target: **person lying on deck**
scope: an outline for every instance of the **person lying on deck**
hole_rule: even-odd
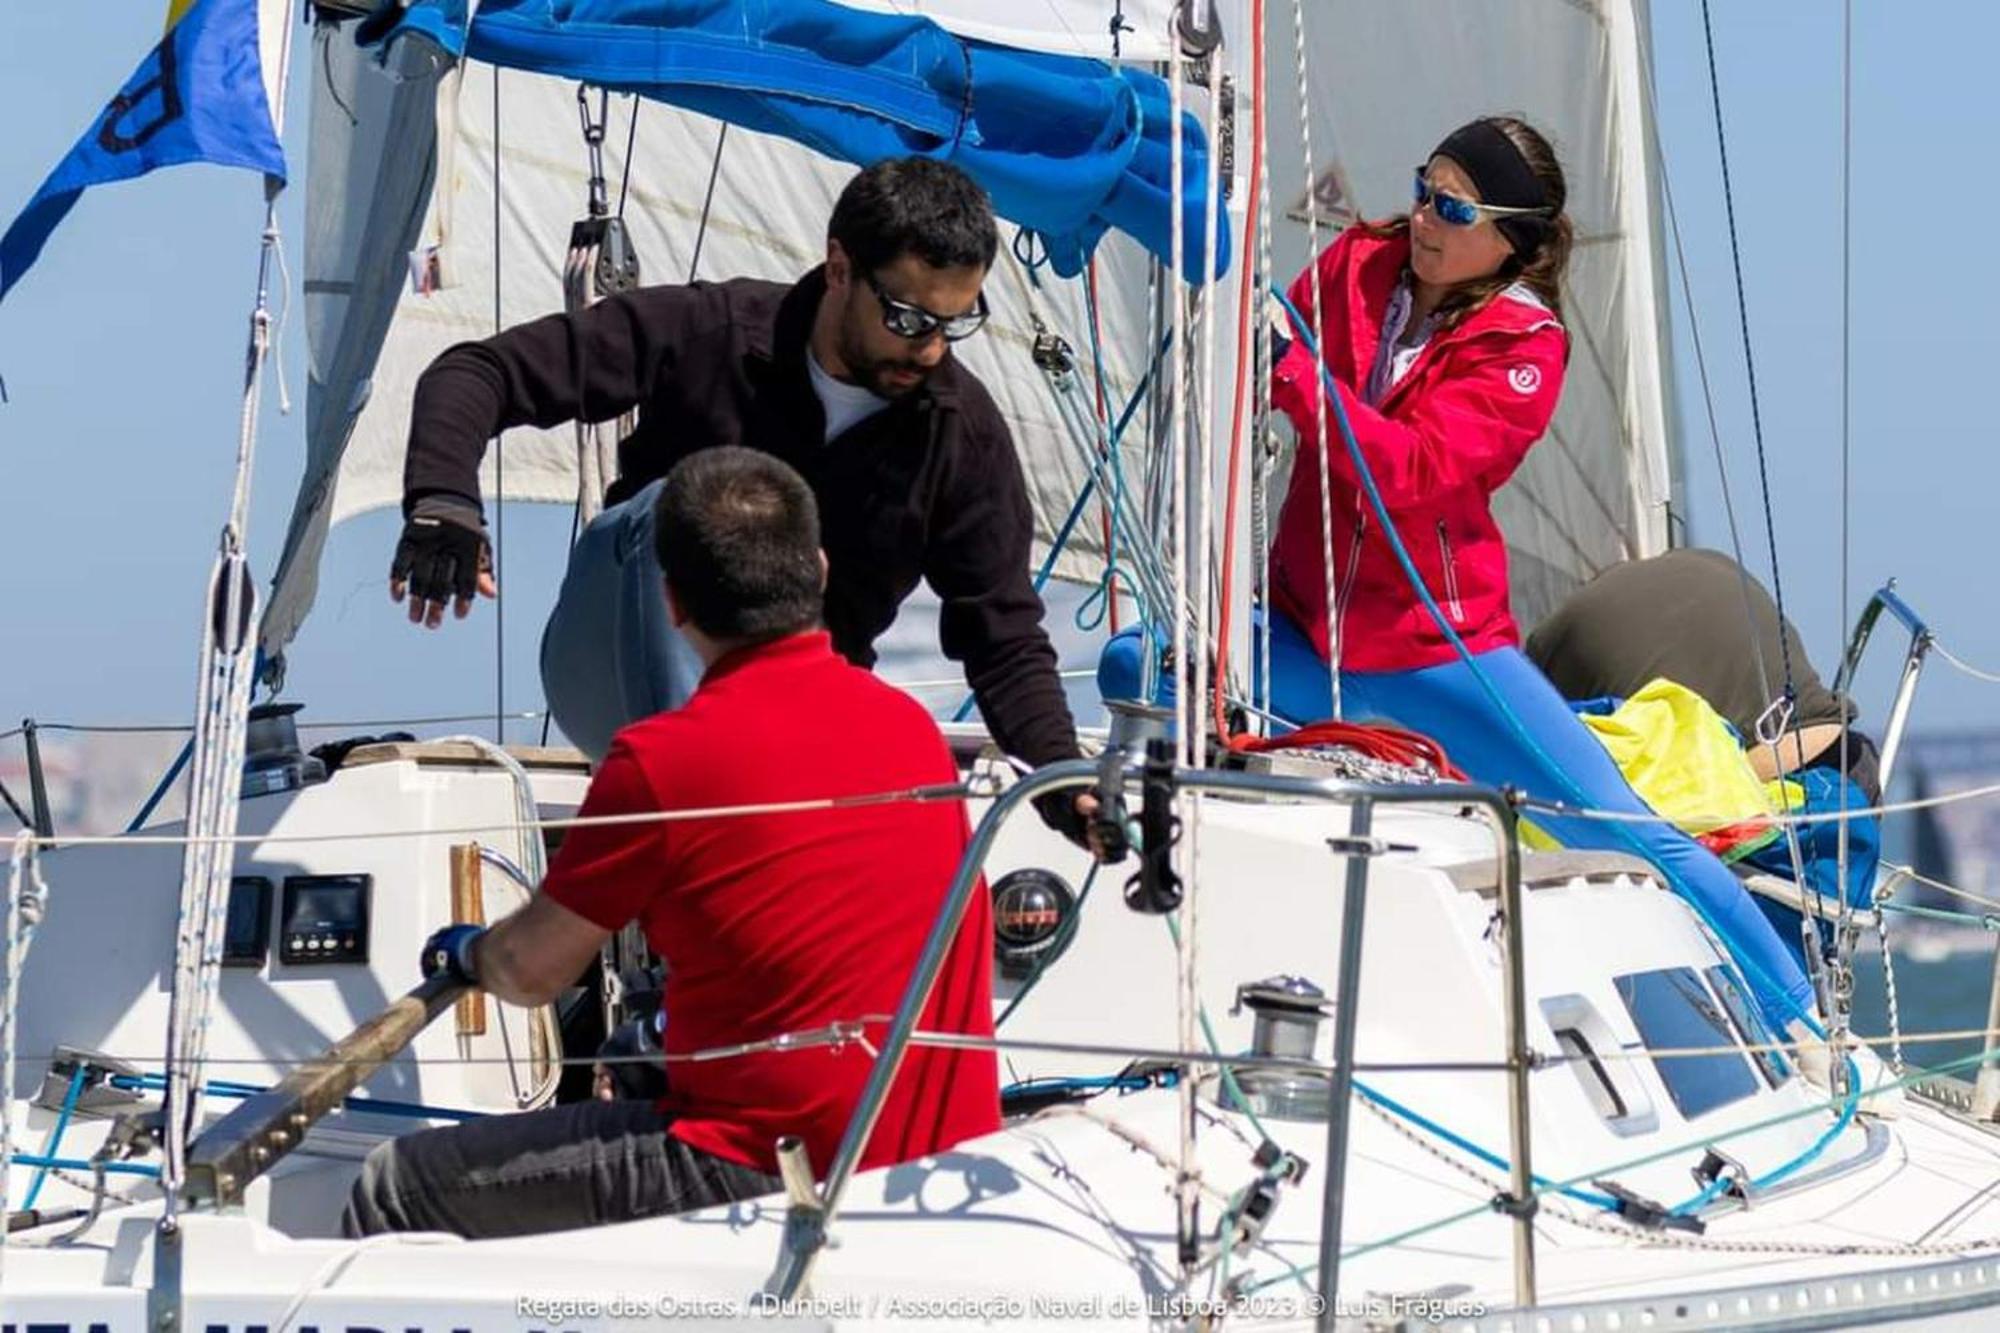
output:
[[[1880,803],[1879,753],[1873,740],[1850,727],[1858,714],[1853,702],[1828,690],[1810,662],[1797,629],[1780,615],[1771,594],[1730,556],[1714,550],[1685,548],[1613,565],[1570,595],[1527,636],[1525,653],[1568,700],[1629,697],[1654,678],[1665,678],[1696,692],[1736,729],[1756,775],[1765,780],[1815,767],[1844,771],[1870,804]],[[1796,697],[1791,718],[1776,742],[1760,739],[1761,723],[1789,684]]]
[[[799,1135],[816,1172],[828,1169],[875,1060],[854,1040],[698,1062],[674,1058],[894,1012],[970,838],[963,803],[938,801],[577,826],[566,837],[544,883],[525,908],[487,928],[448,926],[424,946],[425,975],[444,970],[513,1004],[541,1005],[572,984],[611,933],[636,919],[665,965],[666,1095],[659,1102],[598,1099],[415,1133],[378,1146],[366,1160],[343,1219],[348,1235],[421,1229],[483,1238],[564,1229],[692,1210],[780,1190],[774,1144],[781,1135]],[[583,819],[869,795],[958,782],[954,760],[936,724],[916,700],[839,657],[819,621],[825,571],[813,493],[786,464],[762,452],[726,446],[693,454],[668,473],[659,495],[658,553],[671,615],[706,666],[687,704],[619,731],[578,812]],[[909,1052],[859,1164],[863,1169],[921,1157],[1000,1127],[995,1054],[918,1048]],[[990,1038],[992,929],[987,895],[974,894],[919,1027]]]
[[[1302,315],[1272,367],[1272,400],[1294,423],[1299,446],[1272,549],[1271,676],[1275,711],[1297,724],[1332,716],[1335,673],[1346,719],[1387,721],[1434,736],[1461,768],[1482,784],[1518,786],[1540,801],[1649,819],[1616,822],[1534,808],[1530,817],[1569,846],[1630,851],[1646,857],[1724,940],[1775,1030],[1814,1024],[1808,977],[1729,869],[1692,839],[1652,815],[1595,739],[1523,653],[1510,605],[1506,546],[1490,500],[1548,428],[1557,406],[1569,352],[1560,299],[1573,236],[1563,171],[1546,138],[1518,118],[1490,115],[1453,130],[1415,171],[1412,212],[1396,220],[1350,226],[1292,284],[1289,301]],[[1370,475],[1365,482],[1328,399],[1336,397]],[[1383,528],[1386,512],[1422,585],[1414,584]],[[1325,338],[1315,361],[1305,335]],[[1331,536],[1323,533],[1321,472]]]

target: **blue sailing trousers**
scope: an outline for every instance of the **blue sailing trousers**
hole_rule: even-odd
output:
[[[1529,736],[1523,738],[1498,710],[1464,659],[1402,672],[1341,672],[1342,714],[1351,721],[1385,721],[1421,732],[1438,740],[1456,764],[1482,785],[1515,785],[1535,797],[1590,809],[1651,815],[1606,752],[1543,675],[1518,649],[1507,647],[1473,655],[1479,669]],[[1812,1013],[1811,987],[1794,952],[1788,950],[1735,875],[1705,848],[1665,821],[1615,822],[1535,811],[1533,821],[1570,847],[1633,852],[1653,863],[1682,897],[1690,901],[1727,945],[1776,1032],[1793,1018]],[[1277,613],[1271,627],[1273,711],[1296,722],[1332,716],[1329,668],[1300,629]]]
[[[663,574],[654,545],[655,507],[662,482],[657,479],[623,502],[606,508],[579,534],[541,643],[540,665],[545,697],[555,721],[568,739],[596,763],[604,757],[616,732],[633,722],[684,704],[701,681],[704,664],[673,622],[665,599]]]

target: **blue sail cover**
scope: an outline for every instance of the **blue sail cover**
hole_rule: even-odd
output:
[[[1073,277],[1107,229],[1122,230],[1168,263],[1172,262],[1170,107],[1168,85],[1159,77],[1086,58],[1035,53],[960,38],[927,19],[857,11],[826,0],[483,0],[467,32],[465,0],[414,0],[393,31],[422,33],[450,52],[499,66],[537,71],[646,96],[803,144],[828,156],[862,165],[916,153],[955,163],[984,185],[1000,214],[1038,234],[1057,273]],[[1183,112],[1183,276],[1192,283],[1206,279],[1204,208],[1208,144],[1196,118]],[[1222,227],[1217,273],[1227,270],[1229,235]]]

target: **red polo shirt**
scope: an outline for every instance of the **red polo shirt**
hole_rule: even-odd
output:
[[[899,802],[841,810],[706,817],[694,820],[572,829],[559,851],[543,889],[554,901],[610,930],[637,919],[667,967],[665,1048],[686,1054],[894,1012],[966,845],[969,831],[962,804]],[[892,791],[957,781],[955,764],[934,721],[914,700],[836,655],[825,632],[808,632],[730,654],[713,664],[687,705],[622,729],[589,788],[580,816],[790,802]],[[864,1049],[852,1044],[668,1064],[670,1133],[692,1147],[772,1173],[777,1136],[800,1134],[817,1173],[827,1170],[874,1061]],[[993,1053],[911,1048],[860,1164],[865,1168],[918,1157],[999,1128],[997,1065]],[[991,1036],[992,920],[984,888],[975,895],[919,1024],[927,1029]]]

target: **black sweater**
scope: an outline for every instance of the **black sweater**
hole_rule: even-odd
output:
[[[453,494],[479,503],[477,470],[486,442],[508,426],[608,421],[639,406],[639,427],[619,445],[620,474],[606,500],[623,499],[698,449],[724,444],[751,446],[784,459],[805,477],[817,497],[829,570],[824,616],[837,650],[859,666],[873,666],[875,642],[921,577],[941,599],[940,638],[944,654],[961,663],[994,738],[1004,750],[1037,765],[1076,755],[1075,734],[1029,572],[1032,521],[1021,471],[1006,425],[980,382],[949,356],[923,387],[824,443],[825,414],[809,380],[805,349],[825,282],[817,269],[794,286],[746,279],[648,288],[608,299],[576,315],[554,315],[446,351],[425,371],[415,393],[405,475],[405,508],[428,494]]]

